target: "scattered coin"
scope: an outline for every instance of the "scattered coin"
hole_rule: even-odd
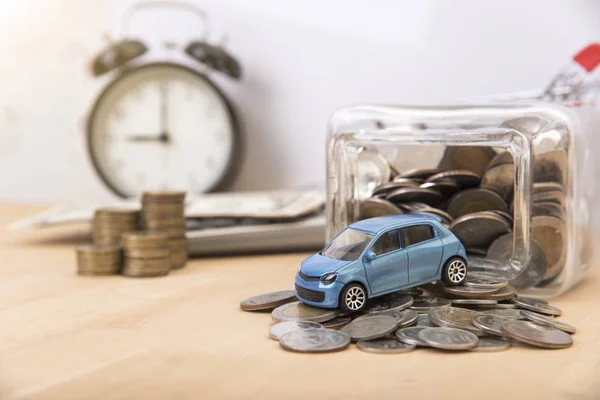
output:
[[[406,309],[412,305],[414,300],[412,296],[401,293],[394,293],[382,296],[378,298],[376,302],[372,302],[366,305],[362,312],[369,313],[380,313],[380,312],[393,310],[394,311],[400,311]]]
[[[429,314],[420,314],[417,321],[417,326],[420,327],[427,327],[434,326],[431,321],[428,315]]]
[[[499,289],[508,285],[508,280],[501,275],[494,273],[490,272],[470,271],[467,275],[465,280],[464,285],[483,289],[490,288],[490,289],[497,288]]]
[[[472,321],[473,325],[479,328],[484,332],[488,334],[499,336],[505,336],[501,329],[502,324],[513,319],[496,315],[486,314],[478,314],[473,316]]]
[[[324,322],[332,319],[339,315],[339,309],[328,309],[313,307],[305,304],[299,301],[295,301],[293,302],[284,304],[279,306],[272,311],[272,318],[274,322],[293,321],[301,321]]]
[[[279,342],[282,348],[291,351],[307,353],[319,353],[339,351],[343,350],[349,346],[350,342],[350,337],[341,331],[328,329],[298,329],[287,333],[279,338]]]
[[[498,290],[497,292],[486,295],[485,298],[488,299],[499,301],[508,300],[514,298],[516,292],[515,291],[514,287],[509,284],[509,285],[506,286]],[[502,304],[498,303],[496,307],[502,308]]]
[[[279,341],[282,336],[292,331],[302,329],[325,329],[325,327],[318,323],[307,321],[284,321],[286,322],[281,322],[274,325],[270,328],[270,336],[271,338]]]
[[[461,329],[451,328],[445,328],[440,327],[436,328],[425,328],[419,333],[418,338],[432,347],[447,350],[468,350],[473,348],[477,345],[478,337],[472,333]]]
[[[397,319],[391,316],[379,315],[370,316],[356,319],[343,327],[340,331],[349,335],[352,341],[369,340],[380,338],[394,331],[397,326]]]
[[[511,338],[534,346],[557,349],[569,347],[573,344],[573,339],[569,334],[558,329],[537,324],[530,321],[515,320],[511,320],[502,324],[502,332],[507,336]]]
[[[449,307],[431,310],[428,315],[431,322],[438,326],[443,327],[462,329],[481,337],[483,333],[481,329],[473,325],[472,321],[474,316],[478,314],[477,312],[463,308]]]
[[[376,340],[364,341],[360,341],[356,344],[358,349],[366,352],[390,354],[403,353],[414,350],[416,346],[407,344],[399,341],[395,339],[374,339]]]
[[[337,317],[327,321],[323,322],[323,326],[326,328],[331,329],[339,329],[352,321],[352,318],[348,316],[339,316]]]
[[[399,323],[399,327],[402,327],[401,328],[410,326],[414,325],[417,321],[419,317],[419,313],[417,311],[413,310],[405,310],[401,312],[403,317],[401,321]]]
[[[509,341],[505,340],[486,337],[480,338],[479,339],[476,346],[471,350],[482,352],[488,352],[503,351],[509,349],[511,346]]]
[[[459,285],[455,286],[451,286],[445,287],[445,291],[449,294],[455,296],[463,298],[480,298],[483,296],[490,295],[499,291],[501,288],[485,288],[470,286]]]
[[[368,318],[375,315],[381,315],[394,317],[397,321],[397,325],[402,323],[404,319],[404,315],[402,311],[385,310],[387,311],[383,311],[375,313],[371,313],[365,314],[354,319],[355,320],[361,319],[364,318]]]
[[[497,301],[495,300],[481,299],[451,299],[452,305],[463,306],[493,306],[497,305]]]
[[[538,324],[552,327],[572,334],[576,332],[576,328],[571,325],[558,320],[554,318],[549,317],[536,313],[530,311],[522,310],[520,314],[529,320]]]
[[[442,307],[449,307],[451,304],[450,300],[434,297],[422,297],[415,299],[410,307],[410,309],[420,312],[426,313],[435,308]]]
[[[428,346],[428,344],[419,338],[419,333],[423,330],[429,327],[425,326],[418,326],[416,327],[411,327],[400,329],[396,332],[396,337],[398,341],[411,345],[420,346]]]
[[[297,300],[294,290],[282,290],[284,291],[279,291],[263,294],[249,298],[240,302],[240,308],[245,311],[256,311],[271,310],[281,305],[292,302]]]
[[[524,297],[517,297],[511,300],[515,304],[520,308],[536,312],[543,314],[559,316],[563,313],[561,310],[548,304],[545,302],[535,299],[528,298]]]
[[[496,309],[482,310],[481,313],[483,314],[492,315],[509,319],[524,319],[522,315],[520,310],[519,310],[515,308],[511,309]]]

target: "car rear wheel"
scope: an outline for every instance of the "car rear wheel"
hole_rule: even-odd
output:
[[[463,283],[466,278],[467,272],[467,267],[466,263],[462,258],[458,257],[453,257],[447,261],[444,267],[442,277],[443,281],[448,285],[459,285]]]
[[[367,301],[367,295],[366,291],[362,285],[355,283],[353,283],[346,286],[343,290],[340,296],[339,307],[343,313],[349,313],[358,312],[362,310],[365,306]]]

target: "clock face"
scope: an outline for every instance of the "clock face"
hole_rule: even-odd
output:
[[[238,145],[238,135],[233,114],[224,97],[204,76],[183,66],[167,63],[145,65],[128,71],[120,76],[107,87],[96,102],[88,122],[88,145],[94,165],[103,181],[117,194],[124,197],[135,197],[147,190],[171,189],[199,193],[213,190],[232,176],[232,165]]]

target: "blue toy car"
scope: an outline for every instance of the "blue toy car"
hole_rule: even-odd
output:
[[[418,214],[400,214],[367,219],[354,223],[342,231],[319,252],[303,261],[295,278],[296,295],[303,302],[310,305],[325,308],[339,308],[344,312],[356,312],[362,310],[369,299],[389,293],[442,279],[447,285],[457,285],[463,283],[467,274],[466,251],[456,236],[441,224],[440,219],[434,216]]]

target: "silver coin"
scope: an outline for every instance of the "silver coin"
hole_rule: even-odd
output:
[[[455,296],[463,298],[483,298],[494,293],[498,292],[501,288],[484,288],[469,286],[457,285],[459,286],[448,286],[444,289],[446,293]]]
[[[441,194],[443,198],[448,199],[458,192],[461,188],[453,181],[449,180],[445,181],[441,180],[436,182],[425,182],[419,186],[424,189],[429,189],[437,191]]]
[[[385,353],[389,354],[398,353],[403,353],[414,350],[416,346],[407,344],[399,341],[395,339],[375,339],[377,340],[365,341],[360,341],[356,344],[358,349],[366,352],[379,353]]]
[[[406,182],[395,182],[391,181],[393,182],[388,182],[378,186],[373,189],[372,196],[383,194],[387,195],[390,191],[401,188],[410,187],[416,187],[420,186],[414,181]]]
[[[413,310],[405,310],[401,312],[403,317],[399,324],[400,328],[411,326],[418,322],[419,317],[419,313],[417,311]]]
[[[413,303],[410,307],[410,309],[420,312],[427,312],[434,308],[443,307],[449,307],[451,304],[450,300],[445,299],[431,296],[426,297],[421,297],[414,299]]]
[[[532,238],[540,245],[543,250],[547,260],[547,268],[541,280],[548,282],[558,276],[564,267],[566,254],[566,245],[565,224],[558,218],[551,216],[537,216],[532,218],[531,225]]]
[[[350,337],[346,334],[337,330],[325,329],[300,329],[289,332],[280,337],[279,342],[282,348],[291,351],[307,353],[316,353],[331,352],[343,350],[349,346],[350,342]]]
[[[450,169],[462,169],[472,171],[480,177],[486,169],[492,159],[496,156],[496,152],[491,147],[477,146],[447,146],[443,156],[439,164],[439,168]]]
[[[501,329],[502,324],[513,319],[495,315],[487,314],[480,314],[473,316],[472,324],[488,334],[499,336],[505,336]]]
[[[465,215],[480,212],[493,210],[508,211],[508,207],[505,200],[495,192],[487,189],[476,188],[462,191],[453,196],[450,200],[447,207],[447,212],[454,218],[458,218]]]
[[[490,210],[489,212],[493,213],[502,217],[511,225],[513,224],[513,216],[509,213],[505,211],[497,210]]]
[[[296,301],[297,299],[293,290],[285,290],[263,294],[246,299],[240,302],[240,308],[245,311],[252,311],[269,310],[290,302]]]
[[[419,212],[422,210],[431,208],[430,206],[424,203],[420,202],[411,202],[407,203],[404,203],[398,204],[398,208],[399,207],[405,212],[410,212],[412,213]]]
[[[511,226],[507,223],[505,219],[497,215],[493,215],[489,213],[473,213],[461,217],[457,219],[451,224],[449,228],[458,238],[466,248],[487,248],[498,238],[511,231]]]
[[[417,321],[417,327],[427,327],[434,326],[431,321],[428,314],[420,314]]]
[[[565,187],[562,185],[558,183],[554,182],[537,182],[532,185],[532,190],[534,193],[553,192],[557,191],[561,192],[565,192]]]
[[[486,249],[474,248],[467,248],[466,251],[468,256],[479,256],[484,257],[487,255],[487,251]]]
[[[294,302],[285,304],[275,308],[272,312],[272,318],[274,322],[293,321],[301,321],[324,322],[332,319],[339,315],[339,309],[328,309],[313,307],[305,304],[299,301]]]
[[[500,301],[498,301],[498,304],[493,308],[498,309],[517,309],[516,305],[512,303],[504,303]]]
[[[444,171],[443,169],[437,168],[425,168],[423,169],[416,169],[408,170],[400,174],[398,178],[421,179],[426,179],[431,176]]]
[[[396,206],[391,202],[384,199],[374,198],[368,198],[361,201],[359,207],[359,219],[365,219],[394,214],[400,214],[402,213],[401,209]]]
[[[563,313],[561,310],[548,304],[546,302],[535,299],[523,297],[517,297],[511,300],[517,307],[531,311],[537,312],[542,314],[559,316]]]
[[[567,333],[561,330],[550,327],[537,324],[530,321],[515,320],[511,320],[502,324],[502,331],[507,336],[513,339],[532,345],[545,348],[552,348],[556,349],[570,347],[573,343],[572,337]]]
[[[373,315],[367,317],[356,319],[351,322],[340,329],[340,331],[349,335],[353,341],[370,340],[382,337],[395,330],[397,326],[397,319],[391,316],[381,315]]]
[[[564,186],[566,181],[568,159],[566,151],[562,150],[554,150],[549,152],[541,154],[536,154],[536,155],[533,161],[533,166],[532,175],[534,183],[541,182],[555,182]]]
[[[363,310],[363,312],[368,313],[376,313],[393,310],[394,311],[400,311],[409,307],[412,305],[414,300],[412,296],[399,293],[394,293],[386,295],[374,299],[369,302]]]
[[[453,219],[450,215],[443,211],[439,209],[430,207],[428,207],[418,211],[418,213],[423,213],[433,215],[438,217],[442,219],[442,222],[449,224],[453,221]]]
[[[431,347],[447,350],[466,350],[474,348],[477,344],[479,338],[474,334],[465,330],[453,328],[437,327],[439,328],[426,328],[419,333],[419,339],[426,343]]]
[[[478,315],[478,312],[461,308],[451,307],[447,307],[445,308],[431,310],[428,315],[431,322],[438,326],[452,328],[462,329],[470,332],[480,337],[483,333],[481,329],[473,325],[472,321],[474,316]]]
[[[281,322],[274,325],[270,328],[270,337],[273,339],[278,340],[284,335],[292,331],[300,329],[325,329],[324,326],[318,323],[306,321],[284,321],[286,322]]]
[[[396,318],[397,322],[398,325],[402,323],[404,318],[404,314],[400,311],[386,310],[388,311],[383,311],[375,313],[371,313],[365,314],[354,319],[354,320],[358,320],[364,318],[368,318],[375,315],[379,315],[390,316]]]
[[[509,285],[506,286],[500,289],[496,292],[491,294],[486,295],[485,298],[498,301],[509,300],[513,298],[514,298],[516,291],[515,293],[515,288],[509,284]],[[499,303],[495,306],[501,308],[504,306],[500,303]]]
[[[553,202],[547,202],[538,202],[532,203],[531,209],[531,213],[533,218],[541,216],[547,216],[556,218],[563,222],[564,216],[564,208],[561,206]]]
[[[451,299],[452,305],[463,306],[493,306],[497,305],[497,301],[495,300],[481,299]]]
[[[337,317],[332,319],[324,322],[323,323],[322,325],[326,328],[331,329],[339,329],[352,321],[352,318],[348,316],[339,316]]]
[[[434,182],[450,180],[454,182],[462,189],[474,187],[479,185],[480,181],[480,175],[468,170],[452,170],[448,171],[445,171],[434,175],[428,178],[425,182]]]
[[[524,319],[521,313],[521,310],[515,309],[517,308],[514,308],[510,309],[492,309],[479,311],[483,314],[492,315],[509,319]]]
[[[558,320],[554,318],[548,317],[540,314],[525,310],[521,310],[520,312],[522,316],[533,322],[543,325],[552,327],[572,334],[576,332],[576,328],[571,325]]]
[[[504,201],[508,201],[513,197],[514,185],[515,168],[513,164],[503,164],[491,168],[486,171],[482,177],[481,182],[481,188],[493,191],[499,195]]]
[[[423,330],[429,328],[426,326],[418,326],[416,327],[411,327],[400,329],[396,332],[396,337],[398,341],[408,344],[418,346],[429,346],[425,342],[419,339],[419,333]]]
[[[442,199],[440,192],[434,190],[417,187],[413,188],[408,187],[394,190],[387,194],[386,199],[394,203],[420,202],[432,206],[438,205]]]
[[[531,240],[530,244],[531,254],[530,260],[525,270],[521,272],[518,276],[510,280],[510,284],[517,288],[525,288],[538,284],[546,274],[548,265],[545,253],[543,249],[535,240]],[[513,247],[513,234],[509,233],[498,238],[492,243],[488,249],[488,258],[499,263],[508,263],[512,255]]]
[[[407,289],[397,292],[397,294],[408,295],[415,297],[420,296],[423,294],[423,290],[417,287],[415,287]]]
[[[508,285],[508,280],[504,277],[502,275],[490,272],[469,271],[465,279],[464,285],[477,288],[487,289],[500,288],[504,287]]]
[[[499,165],[510,164],[514,164],[514,161],[512,156],[510,152],[506,151],[505,151],[496,155],[490,162],[487,167],[487,169],[491,169]]]
[[[471,351],[485,352],[489,352],[502,351],[509,349],[511,346],[509,341],[501,339],[491,338],[485,337],[483,338],[479,338],[477,345]]]

